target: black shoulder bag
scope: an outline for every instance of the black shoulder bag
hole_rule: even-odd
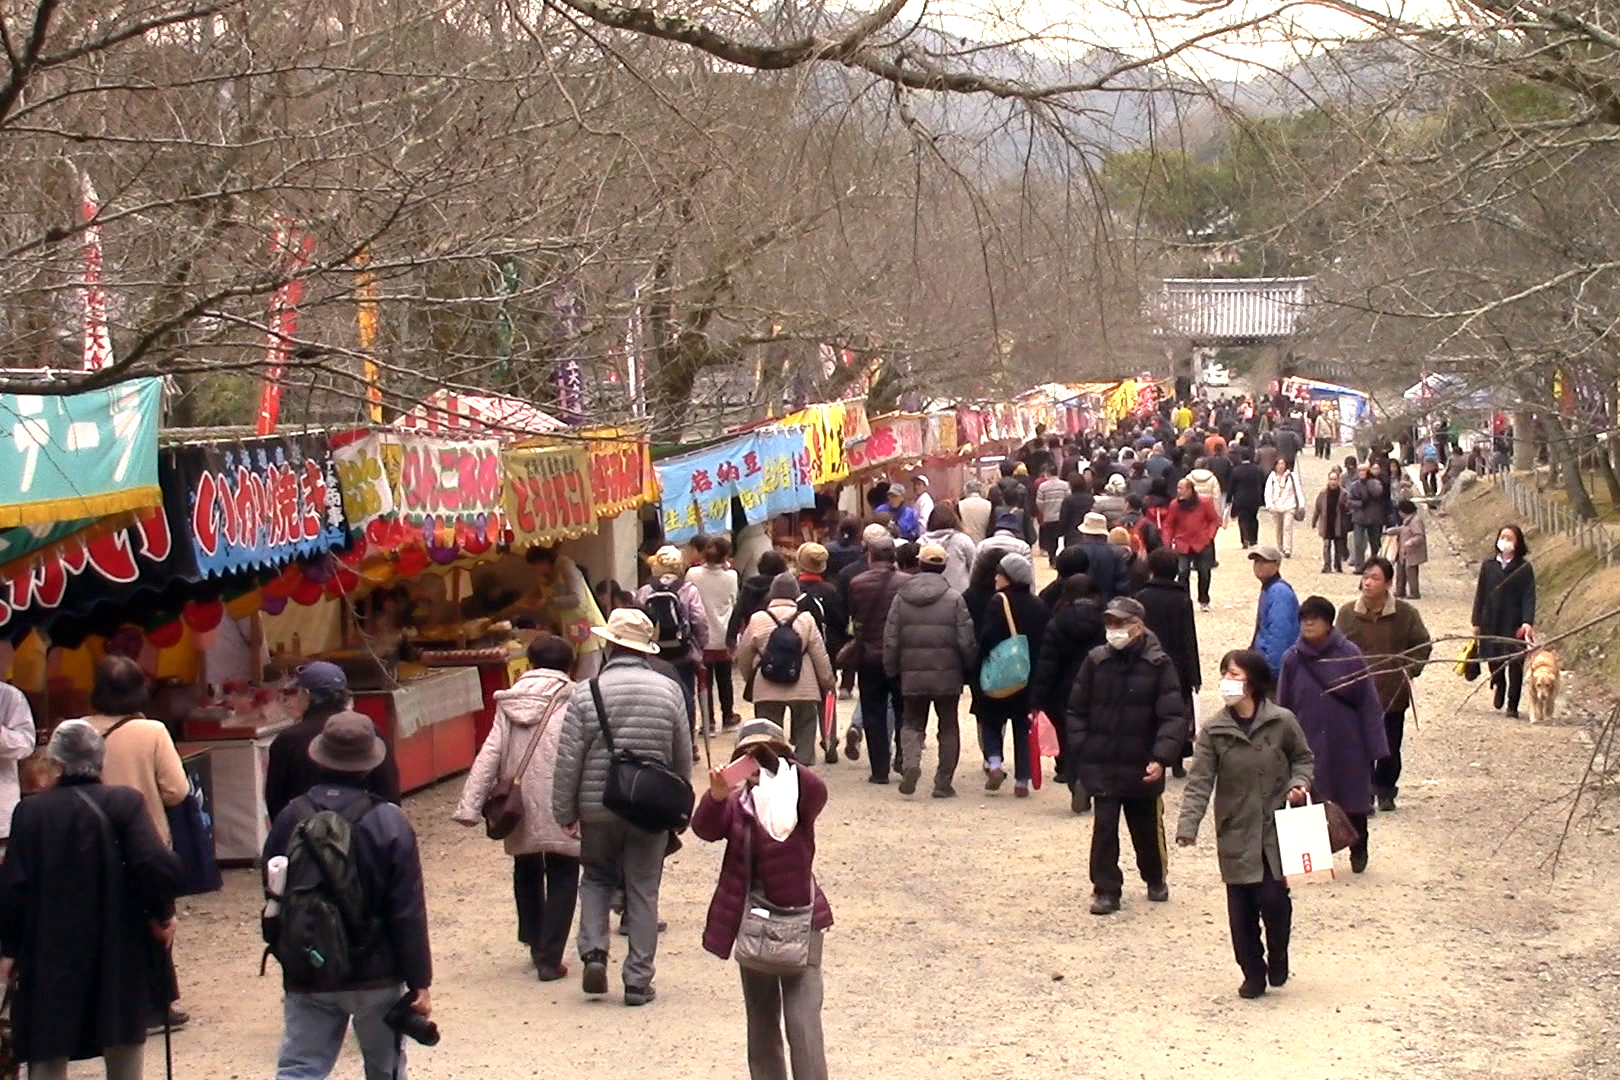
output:
[[[652,833],[685,829],[690,823],[695,797],[689,780],[661,761],[615,747],[598,681],[593,678],[589,684],[602,735],[610,756],[610,761],[603,799],[606,808],[636,828]]]

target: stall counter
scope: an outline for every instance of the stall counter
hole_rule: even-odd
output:
[[[470,768],[476,755],[478,716],[487,708],[479,671],[476,667],[443,668],[407,682],[390,691],[356,691],[353,696],[355,709],[371,718],[392,750],[399,772],[401,793],[408,793]]]

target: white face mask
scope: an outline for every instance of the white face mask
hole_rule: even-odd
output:
[[[1130,631],[1123,628],[1110,628],[1105,631],[1106,642],[1116,650],[1125,648],[1132,640]]]
[[[1498,540],[1497,547],[1500,553],[1505,556],[1511,557],[1516,552],[1516,545],[1512,540],[1504,538]]]
[[[1224,704],[1231,706],[1236,704],[1243,700],[1246,695],[1246,683],[1241,680],[1226,678],[1222,678],[1219,683],[1219,692]]]

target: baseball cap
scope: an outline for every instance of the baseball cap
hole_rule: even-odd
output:
[[[293,677],[292,685],[309,692],[339,692],[347,689],[347,680],[343,669],[330,662],[324,661],[312,661],[299,668]]]
[[[943,546],[936,544],[927,544],[922,547],[919,556],[919,560],[922,564],[944,566],[948,560],[948,554]]]
[[[1282,552],[1276,547],[1272,545],[1259,545],[1249,551],[1248,557],[1251,561],[1282,562],[1284,557]]]
[[[1105,617],[1145,619],[1145,608],[1137,600],[1127,597],[1117,597],[1108,603],[1104,612]]]
[[[883,524],[873,523],[866,526],[862,533],[863,542],[869,545],[879,540],[888,540],[892,538],[887,528]]]

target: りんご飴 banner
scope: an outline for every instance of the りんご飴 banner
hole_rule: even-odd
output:
[[[402,435],[398,484],[395,501],[401,516],[412,524],[449,529],[462,522],[483,533],[498,536],[503,527],[503,481],[500,444],[495,439],[453,440],[417,435]]]
[[[165,486],[176,485],[184,497],[184,539],[194,553],[197,572],[203,577],[276,566],[344,544],[347,534],[337,472],[324,435],[287,435],[231,442],[181,446],[166,451]]]
[[[508,526],[517,545],[550,544],[559,540],[578,537],[594,530],[596,515],[592,500],[591,453],[585,446],[574,445],[507,450],[503,455],[505,482],[505,511]]]

